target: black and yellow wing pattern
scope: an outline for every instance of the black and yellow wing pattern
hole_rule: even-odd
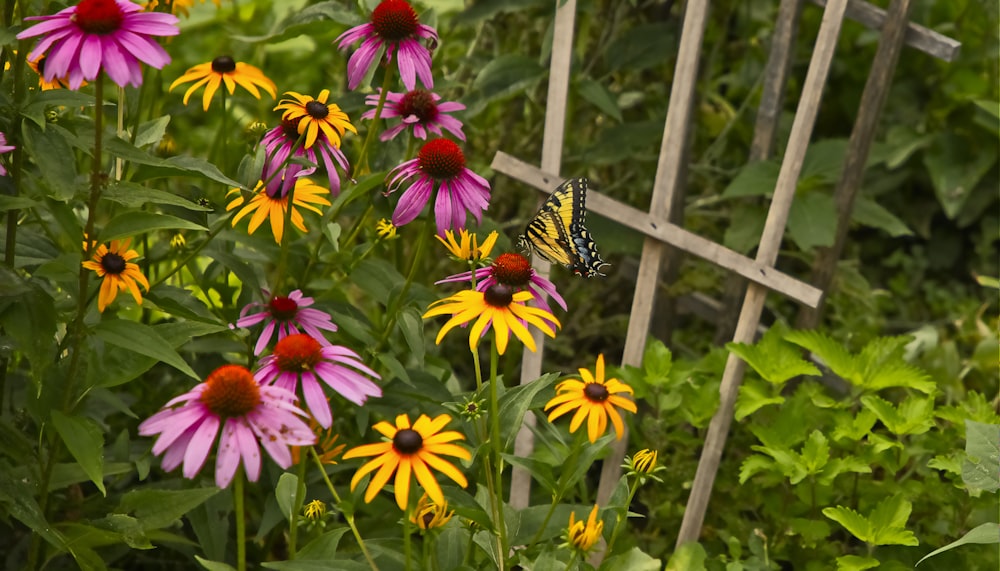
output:
[[[600,271],[606,264],[597,251],[595,242],[584,225],[586,213],[585,201],[588,182],[586,178],[573,178],[564,182],[554,190],[535,216],[528,224],[524,233],[518,239],[519,246],[524,250],[531,250],[552,263],[563,265],[577,274],[588,278],[597,275],[605,275]]]

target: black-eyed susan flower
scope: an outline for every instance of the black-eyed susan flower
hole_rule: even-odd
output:
[[[138,285],[142,285],[148,293],[150,287],[146,278],[141,272],[138,265],[130,261],[139,257],[136,251],[129,249],[131,238],[123,240],[112,240],[109,247],[103,244],[99,245],[91,260],[82,262],[83,267],[95,271],[99,277],[103,278],[98,297],[98,308],[101,313],[114,300],[119,292],[127,289],[138,304],[142,305],[142,298]],[[86,242],[83,247],[87,249]]]
[[[186,17],[189,16],[190,9],[194,7],[195,3],[194,0],[171,0],[169,3],[171,12],[175,14],[180,14]],[[147,11],[155,11],[159,5],[159,0],[152,0],[144,4],[144,9]],[[212,0],[216,7],[221,6],[221,0]],[[205,0],[200,0],[201,4],[205,2]]]
[[[290,91],[284,94],[292,98],[282,99],[274,110],[282,110],[282,120],[296,122],[298,134],[306,136],[302,146],[307,149],[312,147],[321,132],[330,143],[338,149],[341,145],[341,140],[347,131],[357,134],[356,128],[352,125],[347,114],[335,103],[327,103],[331,90],[323,89],[317,98]]]
[[[314,522],[320,520],[327,513],[327,507],[325,503],[320,500],[312,500],[303,507],[303,515],[309,520]]]
[[[279,126],[267,131],[260,143],[265,150],[266,158],[261,176],[262,180],[269,181],[267,186],[274,186],[276,181],[283,181],[283,187],[292,184],[296,178],[311,175],[316,171],[316,167],[312,167],[290,160],[293,156],[304,159],[313,164],[322,164],[327,173],[331,194],[338,195],[341,187],[341,181],[338,169],[346,173],[349,169],[349,163],[344,153],[321,132],[317,137],[315,144],[307,149],[299,143],[298,125],[301,124],[302,117],[294,120],[282,120]]]
[[[45,54],[40,54],[34,58],[26,60],[29,68],[39,75],[39,88],[43,91],[55,89],[66,88],[68,84],[68,78],[54,78],[50,80],[46,80],[44,72],[46,56]],[[81,87],[86,86],[87,82],[85,81],[81,83]]]
[[[431,133],[440,136],[444,136],[442,129],[446,130],[462,142],[466,140],[462,122],[447,113],[466,109],[465,105],[455,102],[443,102],[438,94],[418,88],[406,93],[387,93],[381,118],[386,119],[396,117],[401,117],[401,123],[386,130],[380,135],[380,140],[387,142],[408,128],[412,128],[412,133],[415,138],[426,140]],[[366,97],[366,104],[376,107],[381,98],[381,87],[377,92]],[[361,119],[374,119],[376,109],[372,109],[362,114]]]
[[[285,211],[289,207],[287,194],[281,192],[280,184],[274,194],[261,180],[256,187],[254,196],[244,205],[245,200],[239,188],[231,189],[227,195],[237,195],[225,208],[229,211],[244,206],[233,218],[232,225],[235,227],[239,221],[247,215],[253,212],[248,229],[248,234],[253,234],[265,220],[269,220],[272,232],[276,242],[280,244],[283,236],[284,229]],[[296,207],[306,209],[321,215],[323,211],[315,205],[329,206],[331,204],[327,197],[330,193],[307,178],[295,178],[294,193],[290,220],[293,225],[304,233],[308,232],[303,215]]]
[[[402,414],[396,417],[394,425],[382,420],[372,427],[389,440],[378,443],[359,446],[352,449],[343,456],[344,460],[361,457],[376,456],[357,471],[351,481],[352,492],[366,475],[377,470],[368,485],[364,498],[366,503],[371,501],[395,473],[394,485],[395,499],[401,510],[407,510],[412,474],[432,501],[439,505],[445,505],[443,493],[431,469],[447,476],[462,487],[467,487],[468,482],[460,470],[440,455],[450,456],[470,460],[471,452],[453,442],[466,438],[457,431],[441,431],[452,420],[450,415],[442,414],[433,419],[423,414],[411,425],[408,415]]]
[[[453,517],[454,511],[448,511],[448,505],[446,501],[440,504],[434,502],[425,492],[421,497],[414,512],[410,517],[410,521],[416,524],[420,530],[430,530],[444,526]]]
[[[234,94],[237,85],[241,86],[257,99],[261,97],[259,87],[271,95],[272,99],[276,98],[277,92],[275,83],[267,78],[259,68],[242,62],[236,62],[230,55],[224,55],[215,58],[211,61],[191,67],[171,84],[169,90],[188,82],[195,82],[185,93],[183,102],[186,106],[190,98],[201,86],[206,87],[202,96],[203,110],[207,112],[213,96],[220,86],[224,85],[230,95]]]
[[[488,260],[498,237],[498,231],[492,231],[483,241],[481,246],[478,242],[478,237],[475,233],[471,233],[464,228],[459,228],[459,237],[457,241],[452,230],[445,230],[444,237],[435,234],[436,239],[444,245],[455,259],[460,261],[477,262]]]
[[[310,418],[309,423],[310,428],[317,437],[317,443],[312,447],[316,451],[320,464],[331,465],[335,465],[346,447],[345,443],[338,443],[339,435],[332,427],[324,430],[314,418]],[[293,447],[292,451],[293,463],[297,465],[303,459],[303,455],[308,453],[308,449],[301,447]]]
[[[348,87],[352,90],[358,87],[372,66],[380,59],[390,62],[396,60],[402,82],[407,90],[414,90],[418,77],[426,88],[433,88],[433,78],[430,67],[432,54],[419,40],[426,39],[436,45],[438,38],[436,30],[419,22],[416,12],[406,0],[383,0],[373,11],[370,22],[347,30],[335,40],[339,49],[344,49],[360,40],[364,40],[348,61]],[[381,55],[384,47],[385,53]]]
[[[640,483],[648,479],[652,479],[661,482],[660,478],[656,476],[656,472],[665,471],[665,467],[657,465],[658,451],[647,449],[643,449],[635,453],[633,457],[626,457],[622,467],[626,469],[629,474],[636,476]]]
[[[586,553],[595,545],[602,535],[604,525],[602,521],[597,521],[598,506],[595,504],[586,521],[575,519],[575,513],[571,512],[568,526],[566,532],[566,541],[565,546]]]
[[[634,413],[638,412],[635,403],[621,394],[634,394],[631,387],[615,378],[605,379],[605,367],[603,353],[598,357],[594,374],[584,368],[579,369],[581,379],[567,379],[556,386],[557,395],[545,405],[544,410],[554,409],[548,415],[549,422],[573,410],[577,409],[570,424],[570,433],[575,432],[586,418],[589,442],[593,443],[605,433],[609,416],[615,429],[617,438],[621,439],[624,428],[619,408]]]
[[[488,328],[492,327],[495,333],[497,349],[501,355],[505,352],[511,332],[532,351],[536,351],[536,345],[525,324],[533,325],[552,338],[556,335],[553,326],[561,327],[559,321],[549,312],[537,307],[528,306],[523,303],[533,298],[530,292],[513,292],[512,287],[501,284],[495,284],[484,291],[465,290],[433,303],[423,317],[427,318],[440,315],[449,315],[453,316],[442,327],[435,342],[439,345],[445,334],[455,326],[476,320],[469,333],[469,342],[470,350],[474,351]]]
[[[538,305],[547,311],[551,310],[546,298],[550,296],[565,311],[567,306],[565,301],[551,281],[536,272],[526,257],[519,253],[507,252],[497,257],[490,266],[450,276],[435,283],[464,282],[475,278],[477,290],[483,291],[493,285],[498,283],[510,286],[516,291],[529,291]]]

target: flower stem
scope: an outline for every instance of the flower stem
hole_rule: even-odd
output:
[[[237,546],[237,571],[246,571],[245,511],[244,508],[244,494],[243,471],[239,469],[239,472],[234,479],[234,500],[236,524]]]
[[[372,353],[377,354],[388,340],[396,324],[398,313],[415,278],[424,254],[428,240],[429,223],[425,220],[421,227],[417,243],[406,279],[398,295],[388,305],[386,314],[387,318],[386,325]]]
[[[379,571],[379,570],[365,544],[356,525],[353,511],[350,513],[343,512],[346,520],[359,546],[369,565],[373,571]],[[317,452],[314,447],[310,446],[309,452],[317,466],[321,475],[331,494],[338,506],[342,506],[342,501],[327,473]]]
[[[491,345],[490,372],[490,416],[491,420],[490,441],[492,447],[495,462],[494,469],[494,493],[496,497],[496,502],[498,537],[498,562],[500,571],[504,570],[507,551],[507,545],[506,528],[503,509],[503,488],[502,481],[503,461],[501,456],[503,449],[500,436],[500,428],[498,389],[498,355],[495,337]]]
[[[403,520],[404,563],[406,571],[410,571],[411,567],[412,551],[412,532],[410,518],[411,508],[408,506],[404,513]]]
[[[298,465],[298,477],[295,497],[289,518],[289,525],[290,523],[288,545],[289,559],[292,560],[296,559],[297,543],[298,516],[301,511],[305,496],[306,462],[300,461]]]
[[[629,508],[639,487],[639,480],[638,479],[630,485],[628,497],[620,512],[616,513],[616,523],[604,552],[608,556],[612,554],[612,549],[619,534],[624,524],[627,520]]]
[[[370,170],[368,163],[368,151],[374,138],[375,134],[378,130],[378,124],[389,90],[390,85],[395,78],[395,66],[387,66],[377,106],[356,164],[357,168],[354,174],[354,178],[367,174]]]

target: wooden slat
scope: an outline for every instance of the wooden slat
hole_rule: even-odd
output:
[[[576,4],[576,0],[567,0],[556,8],[543,140],[541,165],[545,171],[560,173],[565,129],[565,119],[570,78]],[[533,381],[541,375],[545,336],[536,328],[530,328],[536,345],[536,352],[524,351],[522,359],[520,383],[524,384]],[[529,505],[532,478],[528,471],[516,466],[512,469],[510,493],[510,505],[516,509],[523,509]],[[531,430],[535,422],[535,415],[529,411],[524,417],[523,423],[515,440],[514,454],[521,457],[529,457],[533,449],[533,434]],[[537,275],[548,277],[551,265],[539,256],[533,256],[533,266]]]
[[[819,303],[823,291],[781,272],[770,265],[763,264],[673,224],[657,219],[651,214],[618,202],[591,188],[588,192],[588,209],[641,233],[648,237],[704,259],[812,308]],[[551,192],[562,180],[557,176],[543,171],[503,152],[497,152],[491,164],[492,169],[516,179],[544,192]]]
[[[813,130],[827,76],[833,57],[847,5],[847,0],[830,0],[826,7],[779,175],[757,254],[757,262],[772,266],[776,260],[807,147]],[[730,352],[720,388],[720,405],[710,424],[677,540],[677,545],[698,540],[719,465],[733,417],[734,406],[745,368],[744,361]],[[753,341],[763,308],[767,290],[754,282],[748,288],[733,341],[739,343],[749,343]]]
[[[871,146],[876,134],[880,116],[890,90],[893,76],[903,44],[903,39],[911,4],[910,0],[894,0],[889,8],[889,21],[883,29],[882,35],[862,96],[857,117],[849,141],[842,173],[834,192],[837,220],[835,239],[831,248],[820,248],[814,261],[811,282],[822,291],[828,291],[831,284],[848,235],[855,198],[861,187]],[[797,320],[797,327],[807,329],[818,326],[822,308],[822,302],[819,307],[800,310]]]
[[[934,57],[951,63],[957,59],[961,46],[961,42],[917,24],[908,21],[906,30],[905,41],[907,45]],[[847,16],[871,29],[881,29],[887,18],[887,11],[862,0],[850,0],[847,10]],[[815,5],[826,6],[828,0],[811,0]]]

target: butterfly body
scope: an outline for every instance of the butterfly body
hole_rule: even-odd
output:
[[[551,263],[563,265],[578,275],[589,277],[604,275],[600,270],[606,264],[597,252],[596,245],[589,231],[585,227],[587,178],[574,178],[566,181],[553,191],[518,239],[520,249],[533,251]]]

